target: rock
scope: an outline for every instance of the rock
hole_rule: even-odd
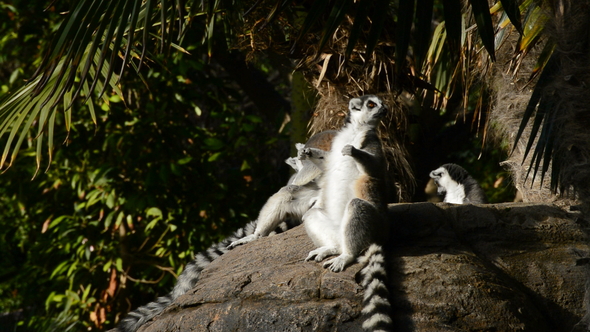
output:
[[[391,296],[395,326],[400,331],[570,331],[585,315],[584,300],[588,258],[588,224],[580,216],[546,205],[516,203],[493,205],[460,205],[416,203],[390,205],[390,215],[394,225],[390,242],[387,246]],[[193,290],[180,298],[152,322],[145,325],[140,332],[189,331],[361,331],[362,318],[360,314],[363,290],[354,279],[361,266],[356,264],[339,273],[327,272],[319,263],[302,261],[314,247],[301,225],[285,233],[262,239],[235,249],[215,261],[202,272],[201,279]]]

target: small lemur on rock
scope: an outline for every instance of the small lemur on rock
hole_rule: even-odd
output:
[[[315,202],[319,193],[317,182],[322,173],[316,163],[301,159],[301,151],[305,148],[329,149],[335,131],[326,131],[312,136],[305,145],[297,143],[298,157],[286,159],[286,163],[295,169],[296,173],[289,179],[288,184],[270,197],[260,211],[258,218],[239,229],[222,241],[201,252],[197,253],[194,260],[187,264],[183,272],[179,276],[176,284],[170,293],[132,311],[111,331],[134,332],[151,319],[161,312],[177,298],[193,288],[199,279],[201,271],[213,261],[237,245],[248,243],[260,237],[267,236],[283,232],[300,224],[302,216]]]
[[[459,165],[449,163],[441,166],[435,170],[430,172],[430,176],[434,181],[437,186],[437,193],[442,196],[444,196],[444,202],[458,204],[482,204],[487,203],[484,191],[473,177],[471,177],[467,171]]]
[[[350,99],[346,122],[333,139],[330,152],[309,148],[303,149],[303,153],[324,171],[319,183],[320,193],[316,203],[303,217],[304,225],[309,236],[318,248],[310,252],[305,260],[315,260],[319,262],[332,255],[339,255],[325,262],[323,266],[334,272],[340,272],[357,260],[366,265],[360,272],[363,278],[362,285],[365,290],[362,313],[367,317],[363,323],[363,329],[371,331],[392,331],[391,311],[387,286],[384,254],[381,245],[389,233],[387,214],[386,160],[377,130],[381,118],[388,112],[381,99],[373,95]],[[366,250],[365,256],[359,257],[364,250]]]

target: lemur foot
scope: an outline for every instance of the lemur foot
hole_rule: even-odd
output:
[[[297,165],[297,160],[299,159],[292,157],[289,158],[285,160],[286,164],[287,164],[292,167],[295,171],[299,171],[299,169]]]
[[[298,152],[305,148],[305,144],[301,143],[296,143],[295,145],[296,149]]]
[[[323,267],[328,269],[333,272],[339,272],[343,271],[346,267],[355,261],[355,260],[354,256],[347,254],[341,254],[341,255],[328,261],[323,264]]]
[[[260,237],[261,236],[254,234],[252,234],[240,239],[233,242],[229,245],[228,244],[227,249],[231,249],[230,250],[240,245],[246,244],[250,242],[254,241]]]
[[[339,253],[337,249],[333,247],[321,247],[319,248],[314,250],[310,252],[305,260],[306,261],[308,261],[314,259],[318,262],[322,261],[325,258],[329,256],[334,255]]]

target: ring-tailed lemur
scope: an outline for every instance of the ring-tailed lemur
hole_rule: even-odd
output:
[[[430,173],[430,176],[434,181],[437,186],[437,193],[440,195],[444,195],[444,202],[458,204],[482,204],[487,202],[484,192],[475,179],[469,175],[469,173],[459,165],[449,163],[443,165]]]
[[[261,209],[256,227],[253,233],[238,240],[232,242],[228,247],[228,249],[251,242],[261,237],[266,236],[276,228],[282,220],[289,216],[293,219],[300,221],[302,217],[316,201],[319,193],[318,181],[321,177],[323,169],[323,163],[321,159],[314,162],[310,161],[303,154],[304,149],[313,148],[322,151],[328,150],[335,132],[333,131],[325,131],[311,137],[305,145],[298,143],[296,145],[298,156],[287,159],[286,163],[290,165],[296,172],[288,181],[288,185],[280,189],[277,193],[270,197],[266,204]]]
[[[362,284],[365,289],[364,302],[362,313],[367,315],[362,328],[372,331],[384,331],[391,330],[390,305],[387,292],[385,261],[380,243],[384,241],[389,233],[387,218],[386,160],[377,131],[378,124],[387,111],[381,99],[373,95],[366,95],[361,97],[351,99],[349,103],[349,112],[345,125],[334,137],[331,150],[327,152],[311,148],[303,149],[303,153],[312,161],[322,160],[324,172],[320,182],[320,194],[315,206],[304,214],[303,220],[307,233],[318,248],[310,252],[306,260],[314,259],[318,262],[331,255],[339,255],[325,262],[323,266],[334,272],[340,272],[357,259],[367,265],[360,271],[363,278]],[[359,259],[361,252],[367,250],[366,254]]]
[[[161,312],[177,298],[193,288],[199,279],[201,271],[213,261],[237,245],[250,242],[260,237],[283,232],[300,224],[302,216],[311,206],[315,202],[319,189],[316,182],[322,172],[316,165],[308,160],[301,160],[301,150],[306,147],[310,147],[329,150],[334,131],[326,131],[312,136],[305,145],[299,143],[295,145],[298,150],[298,157],[286,159],[286,163],[293,167],[296,172],[290,179],[287,185],[270,197],[260,211],[258,218],[239,229],[222,241],[213,245],[207,250],[197,253],[194,260],[187,264],[183,272],[179,276],[176,284],[171,293],[158,298],[154,301],[131,312],[122,320],[114,331],[134,332],[151,319]]]

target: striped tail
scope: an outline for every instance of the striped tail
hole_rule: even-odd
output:
[[[155,301],[131,311],[118,325],[117,330],[124,332],[135,332],[143,325],[161,312],[177,298],[186,293],[193,288],[199,279],[201,271],[214,260],[229,251],[226,247],[232,242],[254,233],[256,226],[256,221],[252,221],[242,228],[239,229],[222,241],[213,245],[206,250],[196,254],[195,259],[188,263],[184,270],[180,275],[175,286],[171,292],[165,296],[159,297]],[[276,233],[286,230],[287,226],[284,222],[276,229]]]
[[[378,332],[392,331],[393,327],[393,323],[390,316],[391,312],[391,305],[389,301],[389,292],[387,286],[387,279],[385,258],[382,247],[373,243],[367,250],[363,256],[359,257],[359,263],[366,264],[360,272],[362,279],[361,284],[364,289],[364,294],[362,314],[366,317],[362,325],[363,329],[367,331]]]
[[[188,263],[184,270],[179,276],[176,284],[172,291],[165,296],[159,297],[155,301],[131,311],[119,324],[114,331],[127,332],[134,332],[147,322],[160,313],[178,297],[185,294],[195,286],[203,269],[207,267],[211,262],[229,251],[228,246],[231,243],[254,233],[258,221],[252,221],[245,226],[239,229],[219,243],[213,245],[206,250],[196,254],[195,259]],[[300,220],[292,218],[286,218],[288,219],[280,223],[277,227],[270,235],[281,233],[300,224]]]

